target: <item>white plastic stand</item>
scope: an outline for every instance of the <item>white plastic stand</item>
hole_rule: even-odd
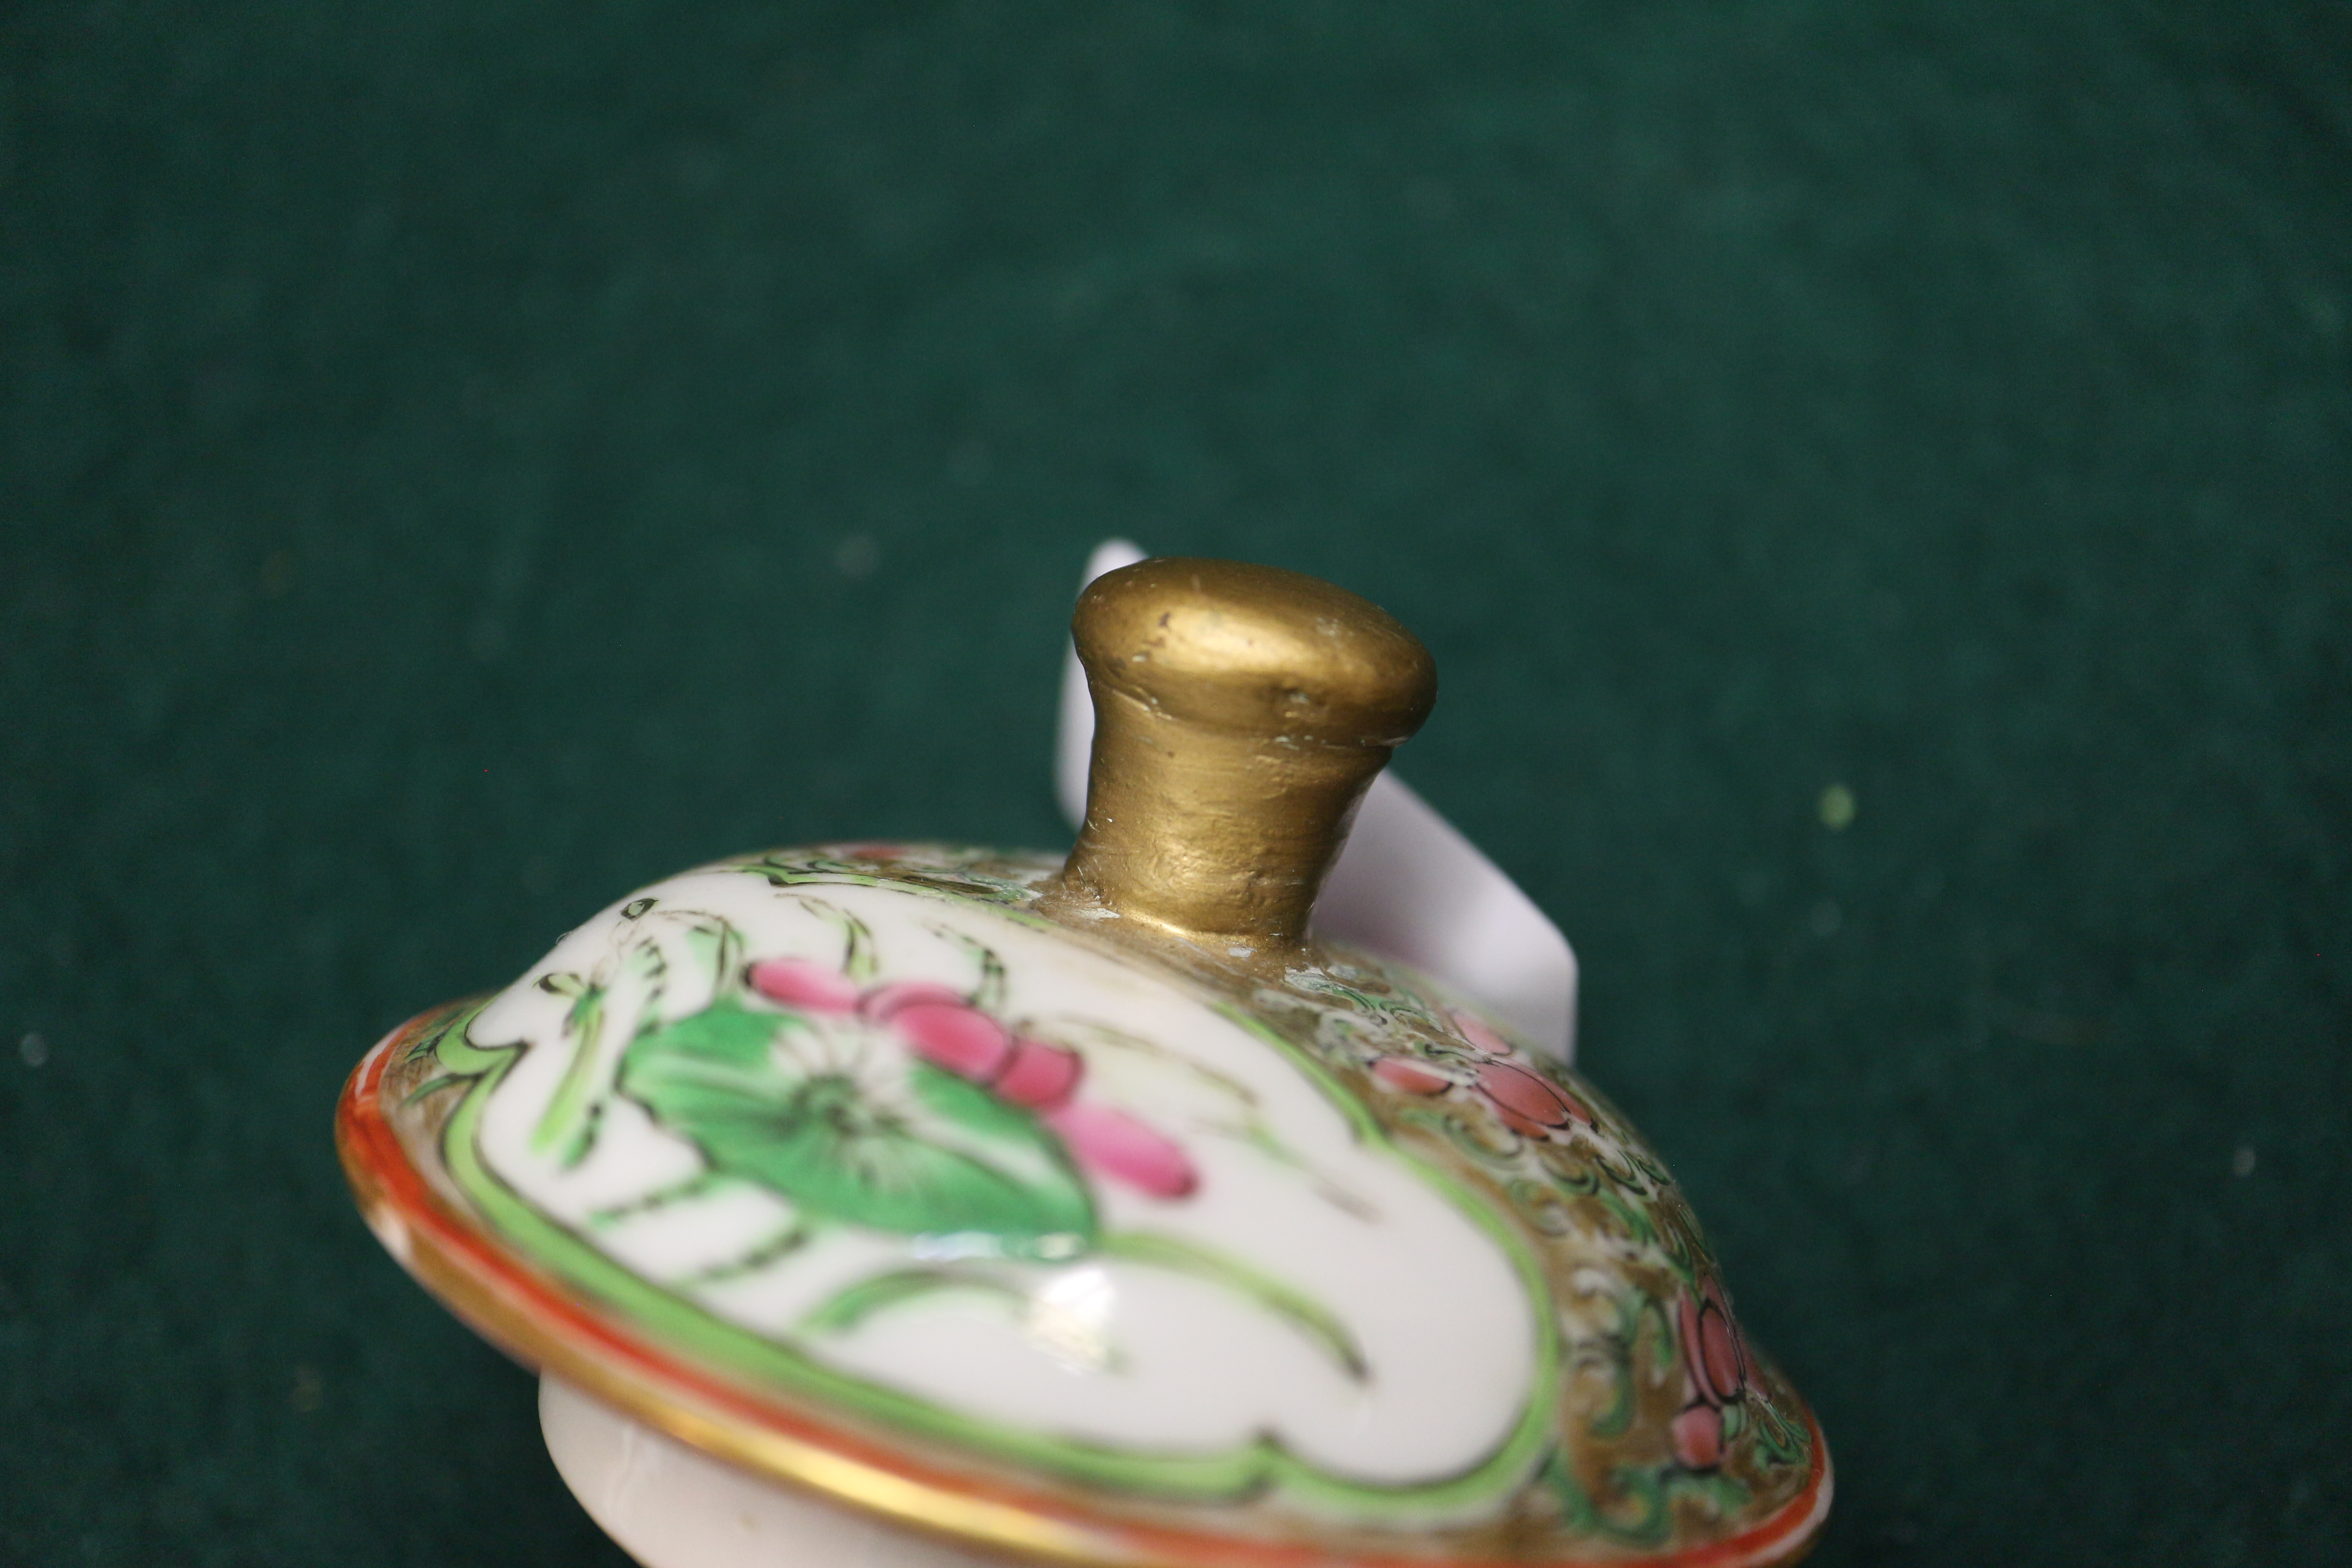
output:
[[[1530,1043],[1569,1062],[1573,1051],[1578,965],[1567,940],[1515,883],[1390,771],[1374,783],[1317,906],[1318,929],[1417,969],[1519,1029]],[[559,1473],[594,1521],[646,1568],[1002,1568],[1003,1559],[954,1546],[753,1478],[647,1427],[551,1378],[542,1377],[539,1397],[542,1433]],[[1066,658],[1055,756],[1056,797],[1074,827],[1083,819],[1094,722],[1084,675],[1073,652]],[[1146,558],[1134,543],[1115,539],[1097,547],[1083,582]]]
[[[543,1437],[559,1473],[596,1524],[646,1568],[1003,1568],[1003,1560],[952,1545],[752,1477],[651,1429],[552,1377],[541,1377],[539,1402]]]

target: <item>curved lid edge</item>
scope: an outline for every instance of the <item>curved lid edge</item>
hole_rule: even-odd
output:
[[[383,1111],[382,1080],[398,1053],[472,1005],[470,1000],[431,1009],[386,1035],[354,1068],[339,1100],[335,1124],[338,1151],[355,1199],[373,1232],[404,1269],[463,1321],[521,1364],[560,1376],[671,1436],[761,1477],[814,1490],[919,1530],[1033,1558],[1100,1568],[1317,1568],[1332,1561],[1327,1545],[1244,1537],[1093,1517],[1079,1498],[991,1481],[731,1386],[646,1344],[553,1279],[517,1259],[446,1199],[413,1161]],[[1810,1551],[1827,1514],[1832,1486],[1831,1461],[1817,1419],[1805,1409],[1814,1462],[1806,1487],[1773,1515],[1741,1535],[1651,1558],[1535,1556],[1490,1560],[1348,1552],[1356,1568],[1588,1568],[1638,1562],[1645,1568],[1766,1568],[1796,1562]]]

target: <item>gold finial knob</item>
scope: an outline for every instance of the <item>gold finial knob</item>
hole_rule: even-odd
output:
[[[1103,575],[1082,595],[1072,626],[1097,712],[1086,822],[1064,872],[1063,897],[1159,927],[1234,957],[1267,957],[1302,942],[1316,895],[1340,847],[1363,794],[1394,749],[1420,727],[1435,699],[1435,668],[1426,649],[1393,618],[1369,602],[1315,578],[1279,569],[1213,560],[1160,557]]]

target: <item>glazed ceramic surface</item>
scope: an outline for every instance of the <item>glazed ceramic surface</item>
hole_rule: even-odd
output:
[[[1586,1084],[1402,971],[1329,948],[1275,973],[1201,955],[1171,964],[1037,906],[1061,862],[925,847],[863,846],[779,853],[711,867],[647,888],[582,925],[506,992],[421,1019],[378,1047],[355,1072],[341,1120],[347,1167],[386,1246],[486,1332],[642,1419],[733,1461],[967,1539],[1092,1562],[1299,1562],[1341,1552],[1363,1560],[1776,1562],[1802,1550],[1827,1506],[1827,1458],[1803,1405],[1742,1336],[1695,1221],[1655,1156]]]

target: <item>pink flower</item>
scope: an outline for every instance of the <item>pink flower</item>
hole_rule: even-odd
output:
[[[1083,1075],[1083,1061],[1075,1052],[1037,1040],[1011,1035],[998,1020],[964,1002],[915,998],[888,1009],[886,1021],[920,1058],[995,1092],[1000,1098],[1032,1110],[1045,1110],[1066,1104],[1075,1094]]]
[[[1372,1071],[1384,1084],[1404,1092],[1423,1096],[1435,1096],[1455,1086],[1452,1079],[1429,1064],[1410,1057],[1397,1056],[1385,1058],[1375,1063]]]
[[[1748,1363],[1743,1338],[1718,1282],[1711,1274],[1704,1279],[1698,1295],[1684,1294],[1677,1310],[1685,1359],[1697,1396],[1718,1407],[1743,1398],[1748,1384]]]
[[[1572,1122],[1592,1126],[1592,1114],[1580,1100],[1547,1078],[1521,1066],[1503,1061],[1486,1061],[1478,1068],[1477,1088],[1507,1125],[1526,1137],[1544,1137],[1564,1134]]]
[[[805,960],[770,959],[752,965],[748,978],[761,995],[784,1005],[821,1014],[848,1013],[859,1004],[859,990],[853,982],[837,971]]]
[[[1083,1073],[1083,1060],[1076,1052],[1031,1038],[1016,1037],[1011,1056],[989,1087],[1003,1099],[1043,1112],[1066,1105],[1076,1093]]]
[[[1180,1143],[1116,1108],[1076,1102],[1086,1064],[1076,1051],[1012,1032],[1000,1020],[950,986],[931,982],[897,982],[862,992],[840,972],[801,959],[770,959],[751,965],[748,979],[758,994],[781,1005],[824,1015],[851,1014],[895,1034],[917,1058],[990,1090],[999,1099],[1038,1114],[1062,1139],[1080,1164],[1158,1198],[1181,1198],[1196,1189],[1199,1174]]]
[[[945,984],[929,982],[898,982],[877,987],[864,994],[857,1003],[857,1011],[866,1018],[877,1023],[887,1022],[899,1009],[919,1004],[930,1003],[959,1006],[970,1006],[966,995]]]
[[[1455,1014],[1455,1021],[1480,1055],[1465,1063],[1458,1056],[1435,1061],[1406,1055],[1387,1056],[1372,1063],[1371,1073],[1387,1087],[1418,1096],[1433,1097],[1457,1088],[1467,1089],[1485,1100],[1506,1125],[1524,1137],[1562,1139],[1577,1125],[1594,1126],[1592,1111],[1572,1092],[1530,1068],[1501,1058],[1514,1049],[1486,1026],[1466,1014]]]
[[[1685,1468],[1701,1471],[1713,1469],[1721,1462],[1724,1417],[1720,1408],[1699,1402],[1687,1406],[1670,1422],[1671,1441],[1675,1458]]]
[[[1082,1164],[1120,1180],[1152,1197],[1173,1199],[1189,1195],[1198,1186],[1198,1173],[1182,1148],[1172,1140],[1118,1109],[1076,1101],[1045,1113],[1044,1120],[1061,1136]]]
[[[1465,1042],[1479,1054],[1494,1057],[1506,1057],[1511,1054],[1512,1047],[1483,1020],[1468,1011],[1456,1009],[1450,1014],[1451,1020]]]
[[[1708,1274],[1696,1293],[1685,1292],[1677,1306],[1677,1320],[1685,1374],[1686,1405],[1671,1426],[1676,1459],[1690,1469],[1709,1469],[1721,1461],[1723,1409],[1744,1399],[1749,1384],[1749,1363],[1742,1335],[1717,1279]]]
[[[915,1000],[890,1009],[880,1021],[898,1034],[919,1058],[956,1075],[985,1085],[994,1080],[1013,1053],[1012,1037],[998,1020],[958,999],[954,1001]]]

